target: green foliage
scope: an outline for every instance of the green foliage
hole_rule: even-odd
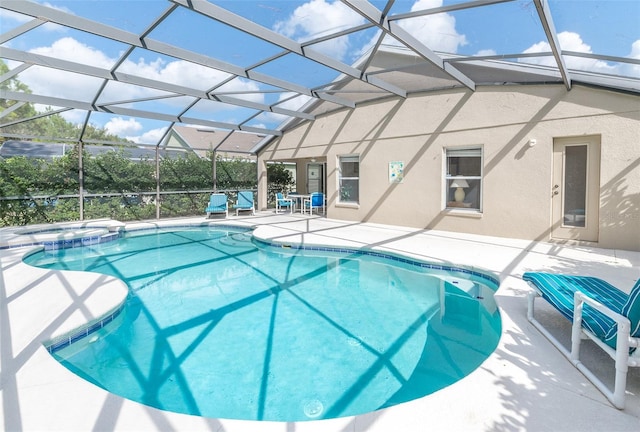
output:
[[[91,193],[110,193],[114,192],[125,193],[151,191],[155,189],[155,162],[148,160],[137,162],[130,159],[131,154],[125,149],[120,148],[104,152],[92,157],[84,156],[84,188]]]
[[[79,146],[73,145],[73,149],[61,157],[48,160],[22,157],[0,158],[0,197],[5,198],[0,201],[0,226],[28,224],[81,219],[79,198],[64,195],[79,195]],[[110,217],[121,221],[155,218],[156,166],[154,160],[133,161],[126,147],[105,147],[106,151],[95,155],[83,152],[83,182],[85,193],[83,205],[85,219]],[[195,192],[214,189],[212,158],[201,158],[194,153],[186,153],[184,157],[162,158],[160,162],[160,187],[162,191],[184,191],[189,193],[179,194],[163,194],[161,200],[161,217],[203,215],[210,193]],[[75,143],[79,140],[106,143],[127,143],[126,139],[120,138],[90,124],[85,127],[82,137],[80,128],[57,114],[51,114],[2,128],[8,134],[71,140]],[[257,185],[256,163],[247,160],[225,159],[217,157],[217,189],[255,189]],[[39,114],[31,104],[25,104],[2,118],[7,123],[29,119]],[[0,83],[0,90],[30,93],[30,89],[13,77]],[[12,107],[14,102],[0,98],[0,112]],[[8,72],[8,66],[0,60],[0,76]],[[53,113],[52,108],[47,108],[48,113]],[[0,145],[4,139],[0,137]]]
[[[121,197],[94,197],[86,199],[84,205],[85,219],[108,218],[124,221],[151,219],[155,217],[155,205],[153,202],[145,203],[136,196],[125,196]]]
[[[217,162],[217,189],[255,189],[257,186],[257,167],[254,162],[238,159],[228,159],[224,160],[218,155]]]
[[[10,123],[17,120],[31,117],[37,114],[35,109],[32,104],[24,104],[3,118],[3,123]],[[0,90],[19,92],[27,93],[31,93],[29,88],[14,77],[0,82]],[[12,102],[4,98],[0,98],[0,112],[14,105]],[[5,75],[9,70],[8,66],[2,61],[0,61],[0,76]],[[22,126],[11,126],[15,131],[17,133],[27,133],[27,129],[22,123]],[[0,141],[4,139],[0,137]]]
[[[285,193],[290,191],[292,186],[295,184],[293,177],[290,171],[285,168],[283,164],[271,164],[267,166],[267,177],[269,186],[268,195],[268,202],[275,204],[275,193],[280,192]]]
[[[79,189],[78,166],[78,159],[77,146],[72,151],[59,158],[48,161],[40,160],[41,171],[40,176],[40,187],[34,193],[39,194],[52,195],[75,194]]]
[[[187,193],[189,194],[169,195],[163,196],[161,203],[161,218],[200,215],[203,214],[209,199],[209,193]]]
[[[32,191],[36,189],[36,184],[40,177],[39,163],[31,160],[25,157],[14,157],[7,159],[0,159],[0,194],[3,196],[29,196]]]
[[[160,165],[160,184],[162,190],[187,190],[210,189],[212,182],[212,167],[211,162],[206,159],[202,159],[193,153],[187,153],[185,157],[171,158],[162,158]]]
[[[0,160],[0,196],[25,199],[0,200],[0,226],[53,222],[57,221],[78,220],[80,216],[78,197],[59,197],[63,195],[77,195],[79,190],[78,161],[78,146],[74,148],[62,157],[50,160],[15,157]],[[123,221],[155,218],[156,181],[155,176],[155,160],[132,161],[127,149],[115,149],[93,156],[83,152],[85,198],[83,207],[85,219],[103,218],[107,217]],[[184,157],[160,159],[161,191],[183,191],[189,193],[177,194],[163,194],[161,198],[161,217],[202,215],[209,199],[209,191],[213,189],[211,160],[198,158],[194,153]],[[218,190],[253,189],[257,187],[256,163],[248,161],[218,159],[217,164]]]

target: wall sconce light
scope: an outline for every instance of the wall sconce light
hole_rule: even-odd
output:
[[[316,161],[316,159],[315,158],[311,158],[311,160],[309,160],[313,163],[317,162]]]
[[[528,142],[528,146],[530,147],[534,147],[536,145],[537,141],[536,139],[530,139]]]

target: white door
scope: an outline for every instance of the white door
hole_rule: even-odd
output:
[[[554,140],[553,163],[552,220],[552,237],[558,239],[570,239],[586,241],[598,241],[599,227],[599,193],[600,141],[599,137],[591,136],[587,137],[563,138]]]

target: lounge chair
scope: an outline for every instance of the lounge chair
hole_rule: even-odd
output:
[[[322,208],[324,214],[324,194],[320,192],[313,192],[308,199],[303,199],[303,210],[309,210],[310,214],[313,214],[313,208],[317,209]]]
[[[236,217],[240,211],[251,211],[252,214],[255,214],[255,206],[254,202],[253,191],[239,191],[237,198],[237,203],[233,206],[236,211]]]
[[[228,215],[228,209],[227,198],[225,194],[221,193],[212,193],[209,202],[208,206],[205,210],[208,219],[211,214],[219,214],[224,213],[226,218]]]
[[[530,322],[546,337],[619,409],[624,409],[627,372],[629,367],[640,367],[640,278],[635,284],[628,295],[603,280],[593,277],[551,274],[552,273],[525,272],[523,277],[534,289],[528,296],[528,311],[527,316]],[[581,341],[584,336],[589,337],[615,361],[615,382],[613,392],[585,366],[579,359]],[[540,296],[547,301],[572,323],[571,350],[567,349],[534,318],[534,300]]]
[[[278,192],[277,194],[276,192],[276,213],[279,213],[281,208],[287,208],[291,210],[289,211],[295,212],[295,204],[291,198],[285,198],[282,193]]]

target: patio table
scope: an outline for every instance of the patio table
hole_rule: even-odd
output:
[[[303,215],[305,212],[304,206],[303,204],[305,199],[310,199],[311,195],[309,194],[305,194],[291,193],[287,195],[287,198],[289,198],[295,201],[295,206],[296,208],[300,207],[300,211]]]

